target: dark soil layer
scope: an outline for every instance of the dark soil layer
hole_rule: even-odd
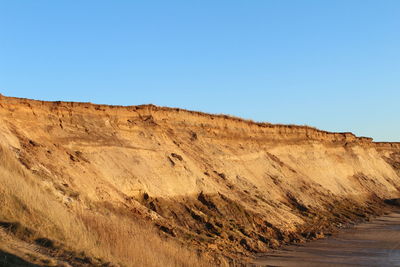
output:
[[[347,228],[356,224],[367,221],[374,217],[389,212],[393,207],[387,202],[372,195],[366,203],[358,203],[348,199],[336,200],[326,203],[324,208],[319,210],[311,207],[307,207],[292,196],[288,196],[288,204],[304,220],[304,224],[300,225],[293,231],[288,231],[266,220],[265,211],[256,212],[245,208],[239,203],[221,194],[209,195],[201,193],[196,197],[173,199],[153,198],[149,196],[142,200],[144,205],[156,212],[169,222],[164,225],[159,225],[160,230],[169,236],[183,240],[199,247],[201,251],[213,254],[221,254],[227,257],[234,263],[243,258],[250,260],[256,253],[264,253],[288,244],[296,244],[329,236],[343,228]]]

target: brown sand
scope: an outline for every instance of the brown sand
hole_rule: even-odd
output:
[[[121,229],[120,222],[131,226],[137,222],[154,227],[162,237],[191,249],[201,255],[225,256],[231,265],[236,261],[250,260],[257,253],[264,253],[279,246],[321,236],[334,230],[337,225],[361,221],[371,215],[382,214],[383,199],[400,198],[400,143],[374,143],[371,138],[358,137],[351,133],[332,133],[305,126],[279,125],[253,122],[222,115],[215,115],[150,105],[125,107],[98,105],[87,103],[46,102],[0,96],[0,154],[14,164],[4,164],[5,160],[0,161],[0,222],[16,223],[41,233],[41,237],[72,246],[72,250],[79,250],[76,242],[69,239],[81,234],[70,234],[78,229],[76,220],[88,228],[89,235],[100,236],[105,232],[110,235],[108,239],[120,242],[104,242],[99,247],[107,252],[95,255],[117,255],[108,245],[113,244],[128,259],[133,253],[126,247],[141,242],[131,242],[126,238],[121,238],[109,229]],[[103,224],[96,216],[111,218]],[[21,185],[26,187],[26,193],[22,194]],[[67,221],[67,215],[77,219]],[[56,211],[65,215],[55,217]],[[72,229],[61,233],[60,229]],[[24,212],[27,207],[32,213]],[[15,175],[17,169],[21,175]]]

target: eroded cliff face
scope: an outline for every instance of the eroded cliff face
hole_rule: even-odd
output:
[[[38,182],[42,184],[61,202],[72,210],[78,207],[89,208],[94,205],[111,205],[116,212],[127,214],[134,220],[145,220],[157,225],[161,232],[192,247],[213,253],[221,253],[232,258],[242,258],[288,242],[298,242],[308,238],[317,237],[343,223],[358,220],[379,212],[382,206],[382,199],[395,198],[400,196],[400,143],[374,143],[371,138],[357,137],[350,133],[331,133],[304,126],[262,124],[221,115],[213,115],[176,109],[157,107],[152,105],[124,107],[82,103],[46,102],[4,97],[0,97],[0,144],[11,151],[23,166],[41,178]]]

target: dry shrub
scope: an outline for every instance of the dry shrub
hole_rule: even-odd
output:
[[[72,250],[78,253],[83,251],[86,255],[126,266],[210,266],[205,260],[201,260],[194,252],[182,247],[171,240],[164,240],[156,233],[155,229],[147,225],[137,223],[133,219],[114,214],[105,215],[98,212],[82,208],[76,209],[69,208],[57,200],[50,188],[46,189],[40,181],[40,177],[34,175],[22,167],[12,152],[0,146],[0,222],[14,222],[33,230],[34,236],[29,236],[30,240],[44,237],[59,242],[64,245],[64,249]]]
[[[100,214],[86,213],[79,215],[85,224],[93,233],[96,233],[97,241],[100,245],[94,250],[108,258],[118,259],[125,263],[134,260],[136,266],[207,266],[198,257],[191,252],[168,240],[164,240],[154,233],[154,229],[142,224],[134,223],[128,218],[112,215],[106,217]]]

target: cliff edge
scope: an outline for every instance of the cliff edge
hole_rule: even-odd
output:
[[[151,105],[135,106],[111,106],[86,103],[38,101],[0,96],[0,139],[1,151],[16,160],[13,168],[21,168],[22,177],[31,177],[31,183],[69,213],[77,215],[78,223],[82,221],[88,231],[94,231],[87,218],[95,213],[131,221],[138,221],[154,226],[161,237],[215,258],[221,264],[234,264],[250,258],[254,255],[285,244],[319,237],[346,223],[360,221],[371,215],[379,214],[385,206],[383,200],[400,197],[400,143],[374,143],[372,138],[358,137],[351,133],[332,133],[306,126],[280,125],[254,122],[224,115],[216,115]],[[0,209],[0,221],[9,222],[19,220],[9,209]],[[69,244],[72,250],[74,245],[66,236],[59,236],[43,231],[46,238]],[[40,223],[32,224],[28,217],[19,223],[31,228],[38,228]],[[48,220],[49,215],[40,211],[41,220]],[[22,206],[31,205],[19,199]],[[10,191],[9,203],[14,193]],[[4,171],[11,169],[4,165]]]

